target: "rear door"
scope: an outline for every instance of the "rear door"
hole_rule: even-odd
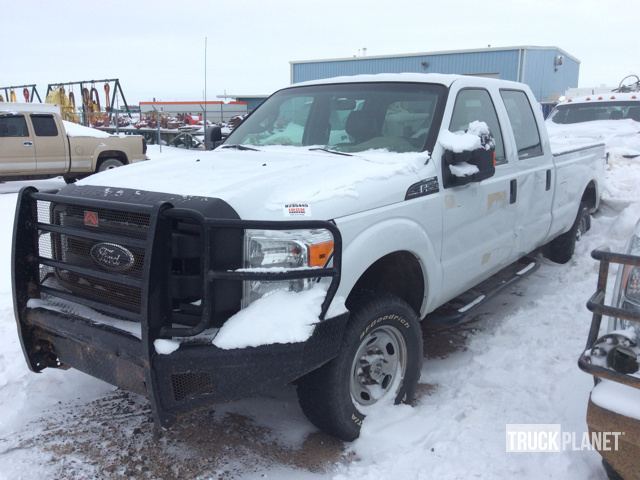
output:
[[[478,120],[487,124],[496,142],[496,164],[495,175],[482,181],[460,186],[445,187],[443,196],[443,231],[442,262],[444,273],[444,288],[446,297],[451,298],[475,285],[512,261],[515,253],[514,230],[516,222],[516,206],[510,202],[510,185],[517,177],[517,167],[509,162],[504,137],[507,121],[503,113],[496,109],[499,99],[499,93],[489,85],[485,88],[478,88],[474,79],[456,81],[452,86],[449,101],[454,104],[452,113],[445,112],[443,126],[453,132],[466,130],[470,122]]]
[[[552,188],[555,172],[552,157],[546,137],[540,134],[539,126],[543,120],[540,110],[536,114],[534,108],[538,104],[524,90],[512,89],[501,89],[500,93],[512,128],[508,141],[513,144],[511,161],[516,164],[519,172],[516,193],[516,202],[518,211],[516,228],[518,248],[521,255],[527,254],[539,247],[546,238],[551,224],[551,215],[554,189]]]
[[[0,113],[0,174],[10,175],[31,174],[35,172],[36,165],[33,138],[30,133],[28,128],[26,119],[23,114],[8,114]]]
[[[67,145],[67,139],[63,129],[57,122],[53,114],[30,114],[30,118],[34,135],[34,139],[36,152],[36,169],[38,174],[55,173],[63,173],[67,171],[68,160]]]

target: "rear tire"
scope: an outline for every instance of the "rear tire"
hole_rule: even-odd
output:
[[[393,295],[381,294],[374,298],[370,297],[363,299],[352,309],[350,319],[344,334],[340,351],[337,357],[325,365],[303,377],[297,385],[298,398],[303,411],[310,421],[320,429],[343,440],[350,441],[358,438],[366,409],[383,400],[392,399],[394,403],[409,402],[413,399],[420,374],[423,356],[421,327],[417,315],[407,303]]]
[[[101,172],[115,168],[121,167],[126,164],[122,160],[115,158],[105,158],[100,161],[96,170],[96,172]]]
[[[577,216],[570,230],[548,243],[545,249],[545,256],[556,263],[565,264],[570,261],[575,251],[576,241],[580,239],[585,232],[589,231],[591,225],[590,210],[587,204],[583,202],[580,205]]]

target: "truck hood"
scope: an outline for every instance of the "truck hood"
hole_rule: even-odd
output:
[[[254,220],[303,219],[332,219],[402,201],[409,187],[421,179],[435,175],[435,171],[427,153],[392,153],[384,151],[369,151],[350,156],[310,151],[305,147],[260,147],[260,151],[241,151],[229,149],[219,149],[209,152],[200,152],[171,149],[167,159],[160,158],[147,162],[134,164],[93,175],[77,183],[105,187],[105,196],[116,194],[119,188],[159,192],[176,195],[220,198],[233,207],[241,218]]]

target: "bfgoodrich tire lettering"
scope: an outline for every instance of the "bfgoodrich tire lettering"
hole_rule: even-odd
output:
[[[368,372],[375,370],[367,380],[380,380],[380,390],[386,391],[383,395],[393,395],[394,403],[408,402],[413,399],[421,368],[423,355],[421,328],[416,314],[406,302],[392,295],[383,294],[375,297],[362,298],[352,310],[350,320],[345,332],[338,357],[300,380],[297,387],[298,395],[302,409],[311,422],[323,431],[348,441],[357,438],[365,416],[363,412],[367,406],[379,400],[362,398],[358,401],[353,389],[354,367],[358,365],[358,356],[362,351],[365,340],[373,346],[390,345],[388,355],[382,363],[384,368],[390,362],[385,360],[396,357],[400,360],[402,350],[404,366],[396,371],[402,375],[393,375],[392,369],[368,367]]]

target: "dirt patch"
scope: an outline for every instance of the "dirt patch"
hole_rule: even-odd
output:
[[[342,442],[319,432],[309,433],[299,446],[284,445],[271,430],[245,415],[229,412],[218,414],[214,411],[193,413],[168,430],[158,430],[154,426],[146,399],[123,391],[117,391],[111,395],[79,407],[63,407],[47,420],[34,423],[29,430],[31,434],[22,434],[11,450],[33,448],[41,449],[57,479],[72,479],[96,477],[103,478],[169,479],[200,478],[234,479],[251,472],[261,472],[276,465],[316,472],[327,472],[337,463],[346,459]]]

